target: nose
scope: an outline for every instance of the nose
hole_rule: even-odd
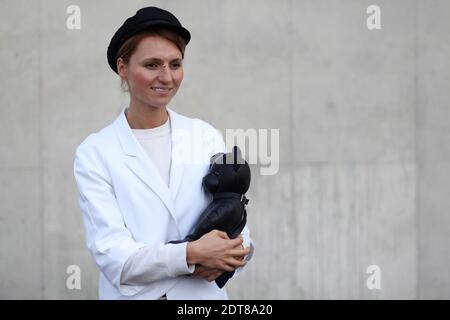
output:
[[[158,79],[162,82],[164,82],[166,83],[171,81],[172,80],[172,76],[170,68],[168,66],[164,65],[165,66],[162,66],[160,70]]]

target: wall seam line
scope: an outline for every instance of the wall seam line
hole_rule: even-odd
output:
[[[38,0],[38,24],[39,22],[38,34],[38,105],[39,120],[38,129],[38,142],[39,172],[39,209],[40,231],[40,254],[41,258],[40,265],[40,291],[41,299],[45,299],[45,272],[44,267],[45,259],[44,242],[45,238],[44,233],[44,181],[43,183],[44,175],[43,143],[43,91],[42,48],[43,48],[42,43],[43,22],[42,15],[42,0]]]

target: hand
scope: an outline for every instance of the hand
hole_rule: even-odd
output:
[[[243,243],[240,243],[242,244],[236,246],[235,248],[238,249],[245,249],[243,245]],[[244,256],[236,256],[238,257],[234,257],[239,260],[242,260],[246,257]],[[241,234],[237,236],[237,238],[241,238],[243,239]]]
[[[246,262],[243,258],[250,253],[250,248],[242,248],[243,239],[241,236],[230,240],[226,233],[218,230],[213,230],[195,241],[189,242],[187,246],[187,260],[188,264],[200,264],[211,269],[219,269],[225,271],[234,271],[236,268],[245,266]]]
[[[198,277],[203,278],[210,282],[215,280],[219,277],[224,273],[224,271],[219,269],[214,269],[208,268],[202,265],[196,265],[195,268],[193,275]]]

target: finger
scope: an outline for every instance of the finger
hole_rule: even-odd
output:
[[[238,237],[236,238],[231,240],[230,243],[231,246],[234,247],[238,246],[243,244],[243,239],[242,237]]]
[[[200,272],[193,275],[197,277],[204,278],[205,276],[205,272]]]
[[[203,272],[202,273],[197,275],[198,277],[207,279],[209,277],[216,272],[218,271],[212,271],[208,270]]]
[[[250,253],[250,247],[246,247],[248,248],[244,248],[229,250],[229,252],[227,252],[230,256],[237,257],[244,257]]]
[[[217,279],[217,278],[222,274],[219,273],[215,274],[207,278],[208,281],[211,282]]]
[[[244,249],[245,248],[242,242],[241,244],[239,244],[233,247],[232,249]]]
[[[227,258],[226,262],[228,265],[234,267],[234,269],[238,267],[242,267],[246,265],[247,261],[245,260],[243,260],[237,259],[233,257],[228,259]]]
[[[193,274],[196,276],[204,278],[208,276],[214,269],[211,269],[203,267],[203,268],[200,269],[196,272]]]
[[[220,267],[221,271],[226,271],[230,272],[236,270],[234,269],[236,268],[231,265],[227,263],[222,263]]]
[[[222,271],[219,271],[215,272],[208,277],[207,279],[210,283],[211,282],[215,280],[219,277],[225,272]]]
[[[210,273],[206,278],[208,281],[214,280],[217,277],[220,272],[221,271],[215,270],[215,271]]]
[[[199,277],[204,277],[208,275],[209,274],[207,270],[203,270],[203,271],[196,273],[195,275]]]
[[[198,277],[206,279],[211,276],[211,273],[205,273],[203,274],[198,276]]]
[[[219,272],[222,270],[214,268],[210,268],[199,265],[198,270],[194,275],[202,278],[206,278],[210,276],[212,274],[219,271]],[[197,267],[196,268],[197,270]]]
[[[196,265],[194,271],[193,275],[194,274],[195,275],[200,273],[204,271],[205,269],[206,268],[200,265]]]
[[[212,229],[214,230],[210,231],[211,234],[219,236],[221,238],[226,239],[228,240],[229,238],[227,234],[227,233],[217,229]]]
[[[217,229],[217,234],[220,238],[225,239],[227,239],[228,241],[229,238],[226,232],[225,232],[218,230]]]
[[[245,259],[245,256],[234,256],[235,259],[241,260]]]

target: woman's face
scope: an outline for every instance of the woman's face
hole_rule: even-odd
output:
[[[131,99],[143,104],[158,108],[165,107],[176,93],[182,81],[183,77],[182,56],[181,52],[174,43],[162,37],[152,35],[142,39],[131,56],[127,65],[124,64],[122,59],[118,59],[118,71],[120,76],[127,81]]]

